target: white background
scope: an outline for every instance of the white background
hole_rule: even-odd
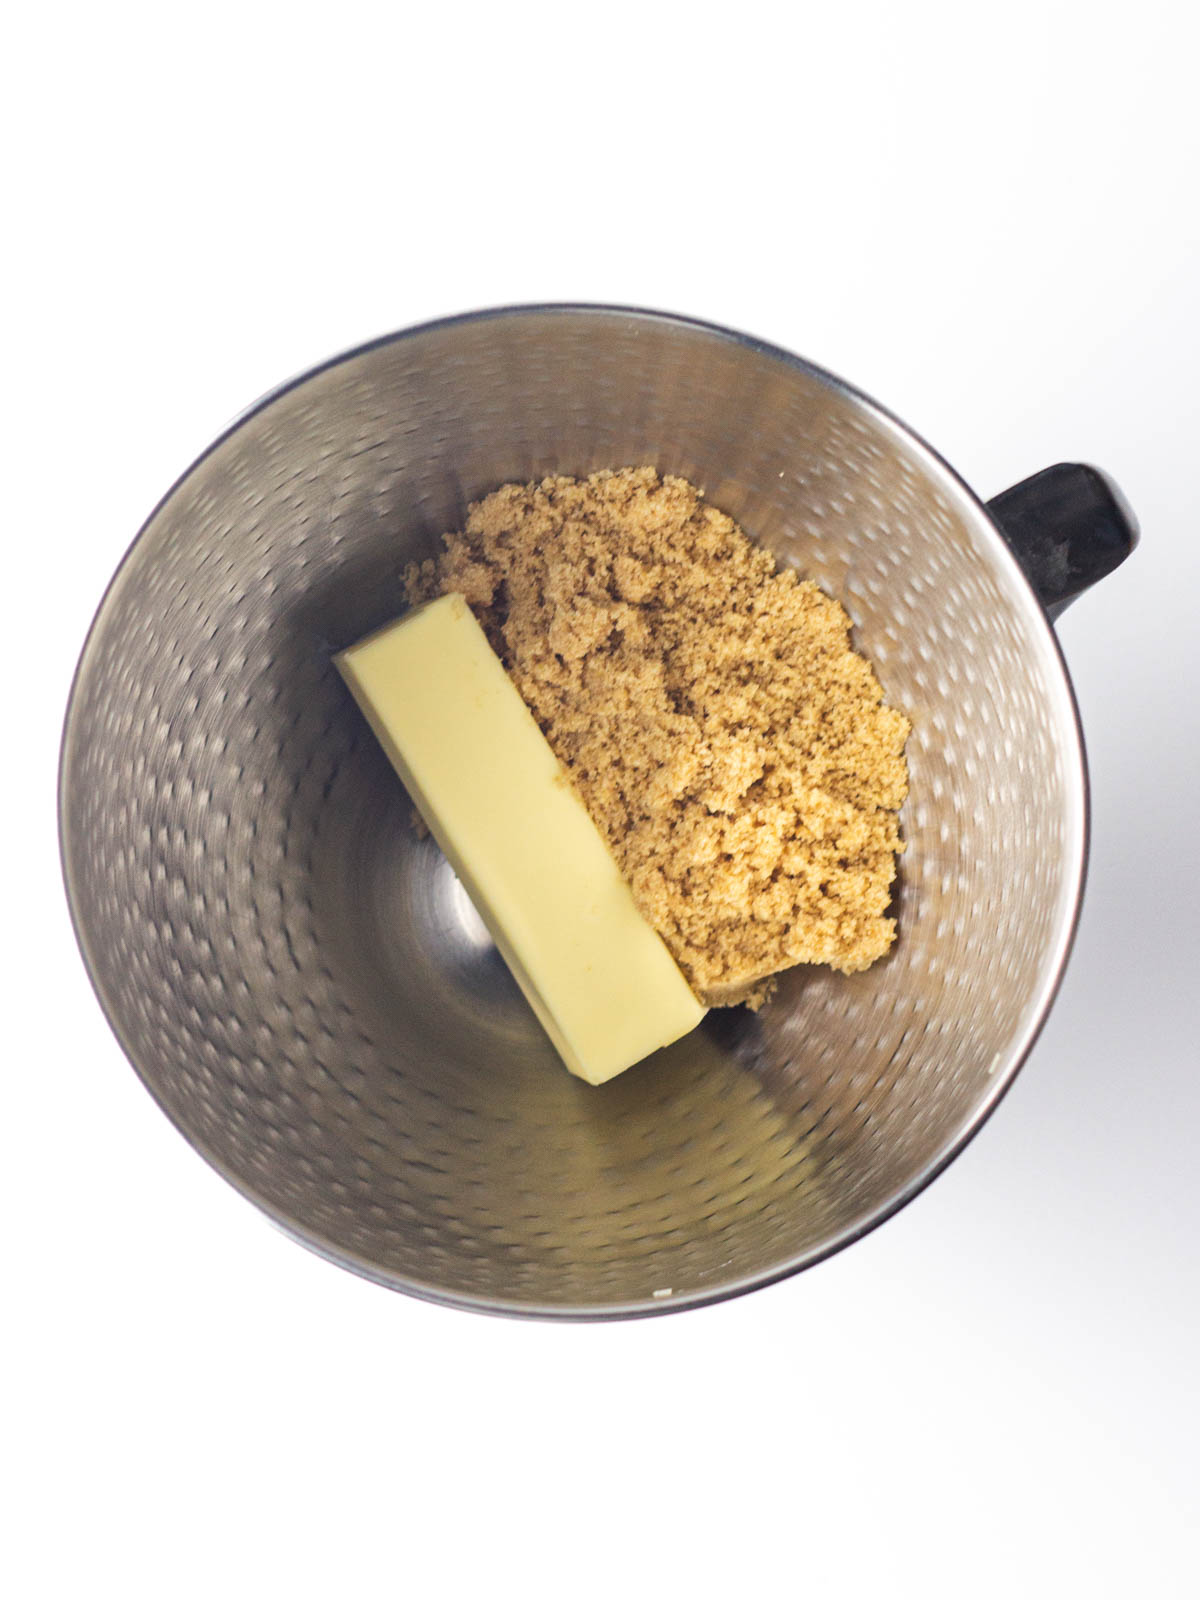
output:
[[[1198,118],[1183,4],[687,6],[232,5],[25,7],[6,37],[6,520],[4,1213],[7,1511],[0,1579],[13,1597],[343,1595],[1194,1595],[1197,1591],[1198,1178],[1196,598],[1200,591]],[[724,321],[795,349],[849,377],[911,421],[987,496],[1055,459],[1091,459],[1112,471],[1143,519],[1143,548],[1061,624],[1091,748],[1096,828],[1087,909],[1063,995],[1030,1064],[985,1133],[925,1196],[863,1243],[799,1279],[717,1308],[632,1325],[559,1327],[493,1320],[414,1303],[343,1274],[286,1241],[203,1165],[150,1102],[103,1024],[70,935],[55,859],[54,778],[61,717],[77,649],[109,573],[154,500],[230,416],[280,378],[355,341],[442,312],[543,297],[637,302]]]

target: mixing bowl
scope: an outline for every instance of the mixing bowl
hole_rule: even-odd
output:
[[[474,1309],[569,1317],[632,1315],[698,1304],[763,1284],[815,1262],[887,1217],[931,1179],[986,1119],[1029,1051],[1061,979],[1081,896],[1088,830],[1084,754],[1070,686],[1048,615],[1125,555],[1136,534],[1108,481],[1088,467],[1054,466],[986,507],[913,432],[840,380],[761,341],[677,317],[610,307],[546,306],[494,310],[411,329],[336,358],[262,399],[201,455],[149,517],[107,591],[83,651],[66,721],[61,768],[61,836],[67,890],[81,949],[102,1007],[143,1082],[197,1151],[291,1235],[334,1261],[392,1287]],[[402,568],[463,521],[469,503],[502,482],[642,463],[691,479],[763,545],[844,602],[888,697],[913,720],[894,951],[864,974],[795,968],[762,1012],[714,1011],[697,1032],[598,1090],[565,1073],[437,848],[414,832],[402,790],[329,658],[403,609]]]

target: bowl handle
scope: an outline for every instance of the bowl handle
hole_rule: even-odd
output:
[[[1084,464],[1058,463],[1035,474],[986,502],[989,511],[1033,586],[1052,621],[1056,619],[1078,595],[1121,565],[1140,539],[1137,521],[1117,486],[1100,470]]]

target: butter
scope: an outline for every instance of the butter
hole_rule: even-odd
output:
[[[605,842],[464,599],[452,594],[429,603],[343,652],[334,661],[486,925],[508,966],[570,1072],[599,1085],[694,1028],[705,1013],[660,937],[642,916]]]

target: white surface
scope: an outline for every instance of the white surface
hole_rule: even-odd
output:
[[[1175,31],[1187,8],[1144,1],[1135,7],[1063,5],[720,8],[717,28],[682,7],[26,7],[8,29],[5,154],[19,169],[7,205],[7,613],[6,1139],[6,1453],[13,1465],[0,1583],[14,1597],[528,1593],[532,1594],[1190,1595],[1196,1593],[1198,1232],[1196,595],[1200,592],[1198,213],[1194,58]],[[803,352],[857,382],[922,430],[985,495],[1056,459],[1091,459],[1112,470],[1143,519],[1143,549],[1062,624],[1092,752],[1096,828],[1087,909],[1064,992],[1036,1054],[991,1125],[929,1193],[867,1240],[802,1278],[725,1306],[646,1323],[568,1328],[500,1322],[410,1303],[335,1270],[279,1236],[187,1149],[138,1084],[101,1020],[73,946],[58,881],[52,792],[61,714],[78,646],[111,569],[154,500],[228,417],[282,376],[360,339],[447,310],[542,297],[633,301],[727,321]]]

